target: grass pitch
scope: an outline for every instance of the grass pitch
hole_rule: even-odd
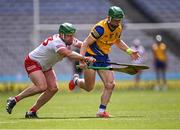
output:
[[[38,96],[27,98],[19,102],[15,107],[12,114],[10,115],[5,111],[6,99],[10,96],[16,95],[16,93],[0,93],[0,129],[118,129],[122,128],[127,129],[174,129],[180,128],[180,90],[157,91],[149,90],[119,90],[115,89],[112,96],[111,101],[108,106],[107,110],[114,117],[107,119],[103,119],[95,117],[100,101],[101,90],[93,91],[89,93],[83,91],[69,92],[60,89],[60,90],[49,103],[44,106],[38,113],[39,119],[24,119],[24,114],[34,102]]]

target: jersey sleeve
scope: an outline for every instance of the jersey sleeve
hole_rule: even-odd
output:
[[[95,26],[91,32],[91,35],[96,39],[100,38],[103,34],[104,32],[104,28],[103,27],[98,25],[99,26]]]

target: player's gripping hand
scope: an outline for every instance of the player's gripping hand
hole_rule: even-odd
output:
[[[88,57],[84,56],[84,59],[81,61],[80,61],[79,65],[81,69],[86,69],[88,65],[86,64],[91,64],[95,62],[96,60],[96,59],[92,57]]]
[[[132,59],[132,60],[136,60],[141,57],[138,51],[133,51],[131,55],[130,55]]]
[[[87,67],[87,66],[86,62],[82,61],[79,62],[80,69],[86,69]]]
[[[91,63],[97,62],[96,61],[96,59],[92,57],[84,57],[84,62],[92,64]]]
[[[130,48],[129,48],[125,51],[131,56],[132,60],[136,60],[141,57],[140,56],[140,55],[138,51],[133,50]]]

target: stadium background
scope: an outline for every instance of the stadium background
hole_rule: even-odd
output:
[[[58,32],[59,23],[68,22],[72,22],[77,28],[77,38],[83,40],[88,35],[91,26],[100,20],[105,18],[107,15],[107,11],[111,5],[121,6],[125,13],[126,17],[124,21],[124,30],[122,38],[130,47],[134,38],[139,38],[147,51],[148,59],[146,63],[151,68],[143,73],[142,78],[146,81],[154,81],[155,75],[153,68],[151,47],[155,40],[154,38],[156,34],[162,34],[164,43],[167,43],[168,49],[168,55],[169,59],[167,76],[168,80],[174,80],[179,81],[180,77],[180,55],[179,51],[180,45],[180,35],[179,31],[180,25],[180,0],[173,0],[173,3],[169,0],[128,0],[91,0],[89,1],[81,0],[19,0],[1,0],[0,7],[0,84],[1,90],[5,90],[15,84],[18,83],[15,88],[22,86],[29,81],[24,69],[23,63],[24,57],[47,37]],[[71,79],[73,72],[73,65],[71,61],[66,58],[62,63],[58,63],[55,67],[55,70],[58,76],[58,81],[67,81]],[[117,48],[113,47],[112,52],[110,56],[113,61],[129,63],[130,61],[129,57],[124,52],[120,52]],[[116,80],[133,80],[133,76],[120,73],[116,73]]]
[[[0,89],[0,129],[88,129],[104,129],[108,130],[117,129],[180,129],[180,96],[179,92],[180,84],[180,33],[180,0],[88,0],[0,0]],[[24,57],[44,40],[46,37],[58,32],[59,23],[67,22],[71,22],[78,28],[77,37],[82,40],[88,35],[91,26],[100,20],[106,17],[107,11],[111,5],[121,6],[124,11],[126,16],[124,23],[124,30],[122,38],[128,45],[132,45],[132,40],[139,38],[147,51],[148,59],[146,63],[152,68],[143,73],[142,89],[131,89],[133,86],[133,76],[120,73],[116,73],[117,86],[116,86],[107,109],[114,117],[107,119],[103,119],[95,118],[99,103],[102,90],[102,83],[97,80],[96,89],[89,93],[82,91],[69,92],[67,88],[68,82],[71,79],[73,72],[72,62],[65,58],[62,63],[58,63],[55,67],[58,77],[60,91],[43,107],[37,112],[40,119],[30,120],[24,119],[24,114],[34,102],[37,99],[38,95],[25,99],[18,103],[10,116],[5,109],[6,101],[8,97],[15,95],[24,89],[29,81],[24,69],[23,64]],[[168,79],[168,91],[156,91],[143,88],[152,88],[155,84],[155,75],[152,62],[152,56],[151,47],[155,40],[154,38],[156,34],[162,34],[164,43],[167,43],[169,60],[167,77]],[[119,51],[114,46],[111,55],[112,61],[123,62],[129,63],[130,60],[126,53]]]

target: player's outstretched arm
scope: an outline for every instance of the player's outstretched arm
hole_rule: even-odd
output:
[[[92,57],[87,57],[83,56],[80,54],[74,51],[72,51],[66,48],[61,48],[58,52],[59,54],[65,57],[67,57],[73,60],[75,60],[85,62],[91,62],[89,63],[95,62],[95,59]]]
[[[128,46],[124,41],[119,39],[119,40],[116,41],[115,44],[118,48],[126,52],[126,50],[130,48],[129,46],[128,48]]]
[[[122,41],[124,40],[119,40],[121,39],[117,40],[117,42],[115,44],[118,48],[124,51],[131,56],[132,59],[135,60],[139,58],[140,56],[138,51],[135,51],[133,50],[129,47],[128,46],[125,42]]]
[[[80,49],[80,54],[84,56],[86,52],[88,46],[92,44],[97,40],[95,39],[91,36],[91,33],[83,42],[83,43]],[[79,62],[80,66],[81,69],[86,68],[86,66],[85,62],[81,62],[80,60],[80,64]],[[94,60],[95,60],[95,59],[94,58]]]

